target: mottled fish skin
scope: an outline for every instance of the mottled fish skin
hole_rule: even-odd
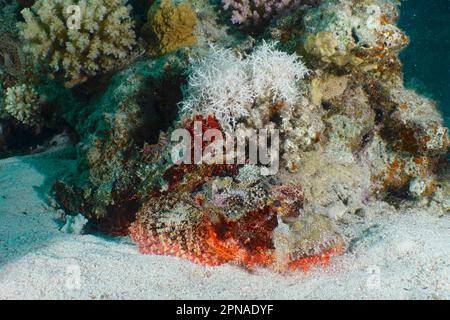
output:
[[[266,201],[258,208],[230,217],[227,206],[218,206],[204,197],[201,191],[196,193],[173,194],[152,198],[138,214],[136,220],[129,229],[132,238],[141,253],[176,256],[201,265],[216,266],[226,263],[232,263],[248,269],[257,266],[270,267],[279,271],[300,269],[305,271],[313,264],[327,264],[331,256],[341,253],[343,246],[342,238],[323,217],[305,219],[300,213],[303,202],[303,194],[300,186],[290,185],[274,186],[259,181],[260,190],[265,189]],[[288,231],[286,241],[287,252],[282,252],[283,260],[279,259],[280,251],[273,236],[280,224],[286,224]],[[247,190],[234,182],[229,188],[237,190]],[[259,186],[246,189],[252,194]]]

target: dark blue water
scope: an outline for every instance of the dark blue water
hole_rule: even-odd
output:
[[[446,125],[450,127],[450,0],[404,0],[401,5],[400,26],[408,35],[411,41],[410,45],[402,52],[401,56],[404,66],[404,74],[407,87],[415,89],[420,93],[434,99],[438,104],[445,118]]]

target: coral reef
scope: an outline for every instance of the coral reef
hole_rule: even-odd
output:
[[[295,170],[298,163],[297,154],[318,142],[324,127],[318,109],[307,100],[301,87],[301,82],[309,72],[297,55],[283,52],[276,49],[276,43],[267,43],[263,41],[252,53],[245,57],[234,54],[231,50],[212,47],[207,55],[198,60],[193,60],[191,64],[187,89],[187,95],[181,103],[182,111],[189,116],[193,114],[200,114],[206,116],[213,114],[225,129],[232,130],[236,128],[279,129],[284,138],[282,142],[283,156],[286,166]],[[281,124],[274,123],[277,118],[281,118]]]
[[[37,0],[31,8],[27,8],[21,11],[26,23],[19,23],[20,33],[25,42],[24,49],[34,57],[35,61],[48,64],[54,74],[61,75],[67,82],[67,86],[71,87],[84,81],[89,77],[113,70],[119,62],[127,58],[135,43],[134,23],[130,16],[131,7],[126,6],[126,0],[91,1],[84,1],[80,2],[72,0],[49,1]],[[74,13],[67,9],[74,5],[78,7],[80,17],[74,17]],[[73,27],[69,26],[70,21],[74,23]],[[80,20],[72,21],[71,18]]]
[[[170,0],[162,0],[154,2],[148,13],[148,21],[144,28],[150,31],[151,42],[150,53],[154,55],[162,55],[176,50],[182,47],[196,45],[196,37],[194,33],[197,22],[197,18],[195,13],[192,9],[190,5],[184,3],[175,6]]]
[[[158,1],[153,3],[145,30],[150,32],[148,55],[128,61],[113,76],[97,80],[102,85],[82,84],[68,91],[75,101],[68,105],[57,103],[59,116],[76,136],[78,173],[55,183],[56,196],[67,214],[83,214],[92,226],[113,235],[130,235],[141,252],[179,256],[204,265],[232,263],[248,268],[267,266],[276,270],[305,269],[312,263],[325,263],[333,255],[342,252],[347,244],[339,226],[364,218],[367,207],[379,200],[395,205],[428,206],[441,216],[448,213],[448,164],[449,134],[434,102],[404,88],[398,53],[409,42],[406,36],[396,25],[399,4],[392,0],[257,1],[222,1],[226,9],[234,10],[233,21],[246,27],[258,25],[258,31],[234,27],[219,17],[220,8],[205,0],[189,1]],[[123,1],[85,3],[84,9],[97,7],[113,15],[96,14],[83,21],[80,31],[67,31],[62,21],[67,17],[61,8],[72,1],[38,2],[23,12],[27,23],[20,25],[28,50],[35,49],[35,58],[48,63],[54,72],[74,84],[88,77],[111,70],[130,53],[134,40],[130,10]],[[201,122],[202,133],[212,128],[223,133],[235,130],[279,130],[281,168],[271,176],[261,174],[262,164],[250,163],[248,158],[240,164],[177,164],[170,155],[175,143],[169,138],[176,129],[185,129],[194,137],[194,122]],[[31,83],[21,89],[33,97],[25,99],[10,88],[7,100],[29,101],[20,105],[27,106],[38,96],[30,94]],[[28,116],[20,115],[21,120],[30,123],[37,119],[34,109],[27,107]],[[80,46],[85,45],[81,59],[71,63]],[[114,26],[106,31],[100,28],[106,20]],[[16,52],[10,48],[0,45],[0,52]],[[203,140],[201,151],[211,146]],[[92,51],[96,46],[102,46],[102,51]],[[56,37],[49,37],[48,27]]]
[[[182,79],[178,76],[180,72],[174,56],[167,55],[155,61],[141,61],[115,77],[110,87],[81,111],[75,112],[76,107],[68,110],[63,116],[80,134],[80,142],[78,146],[79,160],[78,158],[79,175],[63,182],[57,182],[55,186],[59,198],[68,213],[81,213],[90,221],[99,223],[102,230],[115,234],[124,234],[134,213],[147,193],[152,189],[154,184],[161,179],[163,168],[171,164],[164,164],[166,159],[154,155],[162,148],[158,146],[159,130],[167,130],[176,115],[176,104],[181,98],[181,88]],[[166,65],[171,65],[172,73],[166,69]]]

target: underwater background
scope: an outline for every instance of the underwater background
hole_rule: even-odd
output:
[[[450,108],[449,45],[450,0],[0,0],[0,299],[96,299],[450,299],[450,148],[449,125]],[[245,129],[244,144],[224,154],[223,145],[212,149],[213,142],[223,142],[225,130]],[[200,163],[192,163],[192,151],[202,153]],[[238,149],[245,150],[243,162],[237,161]],[[184,134],[179,144],[174,139],[181,129]]]
[[[448,127],[450,123],[450,18],[450,0],[434,0],[430,1],[422,0],[404,0],[400,9],[400,16],[399,25],[407,34],[410,38],[410,45],[402,51],[400,57],[404,64],[403,68],[406,86],[417,91],[421,94],[434,99],[437,103],[445,118],[445,123]]]

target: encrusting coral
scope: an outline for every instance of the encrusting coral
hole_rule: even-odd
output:
[[[15,20],[16,13],[19,8],[19,4],[15,1],[0,0],[0,34],[3,33],[8,33],[13,34],[17,32],[16,25],[16,18]]]
[[[148,23],[143,27],[149,31],[151,40],[150,53],[154,55],[162,55],[176,50],[182,47],[195,45],[197,40],[194,33],[197,22],[197,18],[195,13],[189,4],[184,3],[177,5],[173,4],[170,0],[163,0],[154,2],[148,13]]]
[[[16,79],[19,78],[23,71],[22,69],[23,65],[23,57],[22,57],[20,45],[17,40],[11,34],[7,33],[0,33],[0,70],[3,69],[5,75]]]
[[[25,42],[24,49],[34,57],[35,61],[46,63],[51,69],[54,74],[61,75],[67,82],[67,86],[71,87],[95,75],[113,70],[118,63],[127,58],[135,44],[134,22],[130,16],[131,7],[126,5],[127,0],[84,0],[80,1],[70,0],[57,0],[53,1],[37,0],[31,8],[26,8],[22,12],[25,22],[19,24],[20,33]],[[74,6],[79,10],[67,10]]]
[[[112,84],[107,91],[87,105],[82,112],[69,113],[63,117],[80,133],[80,142],[77,146],[80,155],[78,159],[79,175],[56,184],[56,191],[61,202],[68,212],[82,213],[89,221],[98,223],[100,229],[111,234],[126,234],[130,217],[134,215],[133,210],[137,210],[141,201],[163,174],[162,167],[167,166],[166,159],[153,156],[161,149],[158,144],[165,145],[162,140],[158,142],[159,130],[166,130],[176,115],[176,104],[181,98],[180,80],[174,74],[180,73],[175,63],[170,64],[173,72],[167,72],[164,66],[175,58],[169,54],[156,60],[148,60],[140,61],[116,76]],[[154,131],[148,129],[153,127]]]
[[[22,52],[22,44],[18,37],[18,30],[16,26],[17,20],[17,12],[19,9],[19,4],[14,1],[10,2],[6,1],[0,1],[0,83],[5,88],[17,84],[18,79],[23,73],[24,58]]]

